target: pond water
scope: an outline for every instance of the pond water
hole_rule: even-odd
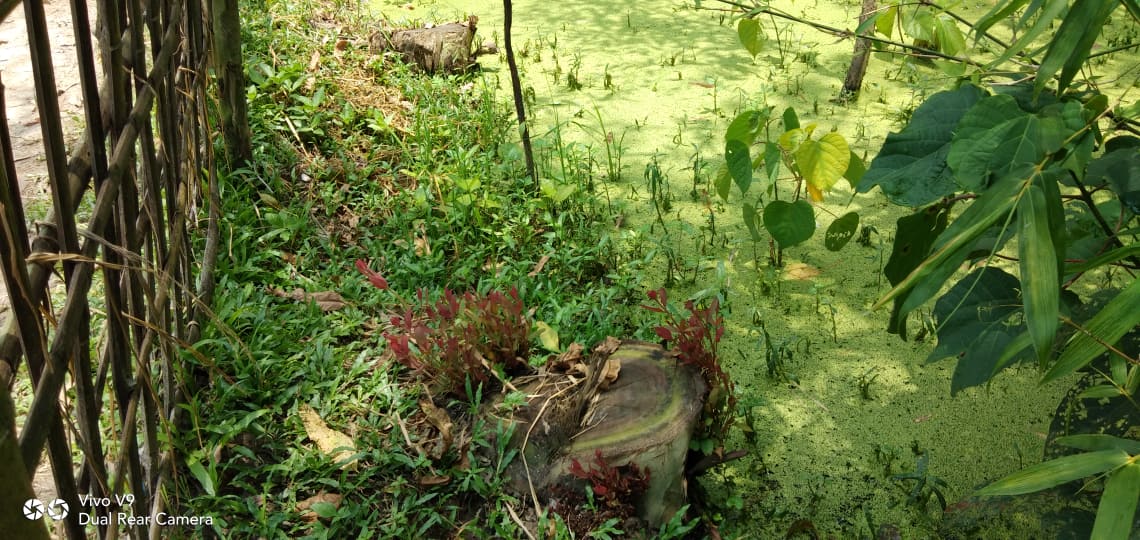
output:
[[[853,242],[837,254],[824,249],[822,235],[784,252],[785,269],[769,269],[767,242],[755,247],[741,223],[739,190],[715,212],[716,226],[726,242],[702,249],[707,207],[690,199],[695,155],[710,164],[699,171],[703,179],[722,163],[723,130],[738,111],[772,104],[777,112],[794,105],[803,123],[816,122],[822,132],[836,128],[860,155],[872,151],[922,97],[945,87],[951,80],[931,67],[911,73],[896,59],[873,56],[859,102],[844,106],[834,104],[851,56],[852,43],[791,22],[764,20],[768,43],[754,60],[737,41],[735,21],[718,12],[685,8],[676,0],[515,2],[513,39],[525,86],[533,89],[532,130],[538,137],[561,125],[563,138],[592,147],[604,171],[607,134],[611,152],[620,150],[622,179],[607,186],[630,221],[623,233],[626,244],[674,249],[685,268],[698,268],[697,281],[673,293],[675,299],[709,287],[724,286],[731,307],[721,351],[755,429],[754,441],[734,440],[752,455],[723,468],[723,497],[736,496],[742,511],[729,513],[727,532],[760,538],[783,537],[797,520],[809,520],[822,534],[845,538],[868,536],[883,523],[897,526],[903,539],[964,534],[992,515],[967,498],[974,489],[1039,460],[1052,413],[1072,380],[1039,387],[1034,370],[1012,370],[996,378],[991,386],[949,395],[952,360],[925,364],[934,340],[904,342],[885,332],[889,311],[869,311],[869,306],[889,288],[879,269],[889,254],[895,219],[906,213],[875,192],[852,197],[852,188],[842,181],[816,210],[824,228],[835,216],[858,209],[865,224],[877,228],[866,247]],[[397,25],[406,20],[447,22],[478,14],[480,38],[502,42],[503,3],[495,1],[376,2],[373,7]],[[927,453],[929,474],[947,482],[942,491],[953,509],[944,520],[933,502],[924,509],[906,503],[913,482],[894,480],[888,475],[916,471],[915,447]],[[643,171],[654,156],[669,180],[676,206],[667,218],[669,237],[646,235],[645,228],[655,217]],[[853,30],[861,2],[776,2],[791,14]],[[796,382],[771,380],[765,358],[765,346],[781,346],[792,352],[784,367]],[[500,56],[481,57],[486,77],[509,99],[509,76]],[[1036,527],[1036,517],[1006,510],[1007,521],[969,537],[1014,534],[1009,527]],[[667,262],[660,256],[650,266],[628,268],[643,275],[646,289],[662,286]],[[571,90],[567,81],[571,74],[583,87]],[[870,381],[866,400],[860,382]],[[758,322],[771,337],[766,345]]]

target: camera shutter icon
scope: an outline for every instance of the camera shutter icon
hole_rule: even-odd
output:
[[[69,505],[62,499],[57,498],[51,501],[46,508],[47,515],[54,521],[58,521],[66,518],[69,512]]]
[[[44,505],[39,499],[28,499],[24,504],[22,508],[24,516],[29,520],[38,520],[42,518],[44,514]]]

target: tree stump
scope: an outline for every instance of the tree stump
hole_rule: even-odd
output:
[[[509,445],[520,452],[507,470],[513,488],[528,499],[533,494],[544,505],[557,498],[559,486],[580,492],[586,482],[571,472],[575,462],[584,467],[599,462],[611,467],[635,466],[642,471],[649,470],[648,486],[636,502],[637,515],[652,531],[668,520],[687,502],[684,478],[690,438],[699,422],[708,388],[698,369],[683,364],[659,345],[645,342],[609,338],[585,361],[570,367],[564,375],[543,374],[518,387],[529,395],[528,406],[518,411],[508,420],[515,423],[515,431]],[[573,372],[583,375],[575,379]]]
[[[473,45],[478,17],[471,15],[466,22],[455,22],[431,27],[408,29],[382,29],[370,36],[370,48],[373,53],[380,53],[386,51],[397,51],[410,63],[414,63],[428,73],[450,73],[466,71],[472,67],[477,52]]]

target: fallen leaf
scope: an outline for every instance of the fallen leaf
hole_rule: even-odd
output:
[[[299,288],[287,293],[283,289],[277,288],[270,288],[269,292],[275,296],[292,299],[301,302],[315,302],[322,311],[326,312],[338,310],[347,306],[347,302],[336,291],[323,291],[312,293],[308,293]]]
[[[419,403],[420,408],[428,420],[440,433],[441,443],[433,452],[433,456],[437,459],[441,457],[451,446],[453,440],[452,427],[453,425],[449,415],[445,410],[434,405],[430,399],[424,398],[420,398]]]
[[[528,273],[528,277],[534,277],[538,275],[542,270],[544,266],[548,261],[550,257],[549,255],[543,255],[538,262],[534,267],[532,271]]]
[[[619,348],[621,344],[621,340],[612,336],[608,336],[605,340],[594,348],[595,353],[610,355]]]
[[[785,278],[793,280],[808,280],[818,276],[822,273],[818,268],[804,263],[791,263],[786,266],[785,273]]]
[[[356,451],[352,438],[327,426],[316,410],[306,404],[302,404],[299,408],[299,413],[309,439],[315,442],[322,453],[330,455],[335,462],[344,462],[342,468],[346,467],[350,469],[355,468],[355,461],[346,461],[352,458]]]
[[[559,336],[557,331],[548,324],[542,321],[537,321],[535,324],[535,329],[541,344],[544,348],[551,352],[558,352],[559,348]]]
[[[568,372],[574,365],[579,363],[582,356],[583,348],[581,344],[575,342],[570,344],[567,350],[559,355],[547,365],[547,370],[553,372]]]
[[[338,509],[343,497],[343,495],[328,493],[322,491],[315,495],[297,503],[296,508],[301,514],[303,520],[310,523],[314,522],[320,517],[331,517],[329,510],[331,509],[334,513]]]
[[[451,479],[450,476],[442,475],[427,475],[418,478],[417,481],[421,486],[432,486],[443,485],[449,483]]]
[[[319,50],[314,50],[311,56],[310,61],[308,65],[308,71],[315,71],[319,67],[321,58],[321,54]]]
[[[607,389],[611,383],[617,380],[619,376],[621,368],[621,363],[619,359],[611,355],[605,362],[603,366],[603,371],[600,377],[599,384],[599,388],[603,390]]]

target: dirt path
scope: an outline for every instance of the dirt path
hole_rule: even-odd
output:
[[[17,175],[26,215],[31,221],[45,218],[51,204],[50,186],[42,141],[42,135],[23,7],[18,7],[0,25],[0,71]],[[80,87],[70,3],[65,0],[45,0],[44,4],[65,139],[69,151],[83,134],[83,101]],[[46,457],[41,463],[33,483],[37,494],[43,501],[55,498],[55,487]],[[31,398],[27,385],[18,382],[15,397],[18,409],[25,409]],[[8,294],[4,284],[0,280],[0,322],[10,316]],[[97,6],[89,0],[88,8],[93,17]]]

